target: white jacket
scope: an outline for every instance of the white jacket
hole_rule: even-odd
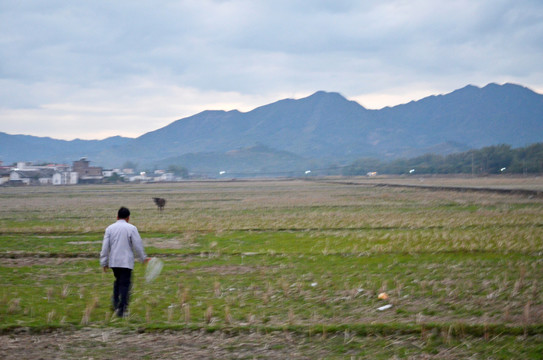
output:
[[[107,266],[111,268],[116,267],[133,269],[134,265],[135,253],[143,264],[146,258],[142,240],[135,225],[130,224],[123,219],[121,219],[106,228],[100,255],[100,265],[103,267]]]

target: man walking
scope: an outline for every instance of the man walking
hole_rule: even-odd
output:
[[[126,315],[129,300],[129,296],[131,285],[131,277],[136,254],[142,263],[146,263],[148,260],[145,253],[142,240],[136,227],[129,223],[130,213],[129,209],[125,207],[121,207],[118,211],[117,221],[106,228],[100,255],[100,264],[105,272],[111,268],[115,277],[113,288],[113,292],[112,305],[118,317],[122,317]]]

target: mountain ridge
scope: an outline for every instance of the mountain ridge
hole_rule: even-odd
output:
[[[117,167],[128,160],[152,168],[166,159],[181,159],[183,155],[208,154],[221,155],[236,149],[246,149],[260,143],[272,152],[286,152],[309,162],[345,163],[363,157],[374,156],[382,159],[418,155],[430,148],[450,152],[505,143],[516,147],[543,141],[543,96],[521,85],[490,83],[483,87],[469,85],[446,94],[432,95],[419,100],[377,110],[368,109],[336,92],[319,91],[300,99],[282,99],[246,112],[217,110],[207,110],[178,120],[135,138],[112,137],[102,140],[59,140],[34,137],[27,135],[11,135],[0,132],[0,159],[7,163],[11,161],[73,161],[84,155],[98,165]],[[16,136],[26,136],[23,141]],[[199,161],[194,162],[197,170]],[[273,167],[279,169],[277,163]]]

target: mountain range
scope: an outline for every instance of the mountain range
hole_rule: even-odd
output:
[[[250,173],[273,173],[300,170],[310,166],[325,167],[331,164],[346,164],[360,157],[374,157],[380,159],[417,156],[426,153],[447,154],[491,145],[506,144],[517,147],[543,141],[543,96],[523,86],[508,83],[503,85],[489,84],[481,88],[470,85],[447,94],[431,96],[405,104],[376,110],[369,110],[337,93],[320,91],[301,99],[286,99],[262,106],[248,112],[230,111],[206,111],[175,121],[164,127],[135,138],[113,137],[102,140],[75,140],[69,141],[25,135],[12,135],[0,132],[0,160],[7,164],[17,161],[52,162],[70,163],[85,155],[96,166],[117,167],[128,161],[138,164],[140,168],[150,169],[172,165],[182,165],[195,172],[217,172],[221,170]]]

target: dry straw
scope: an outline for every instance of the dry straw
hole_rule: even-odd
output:
[[[213,312],[213,306],[211,305],[209,305],[206,310],[205,313],[204,317],[206,324],[210,324],[212,320]]]

